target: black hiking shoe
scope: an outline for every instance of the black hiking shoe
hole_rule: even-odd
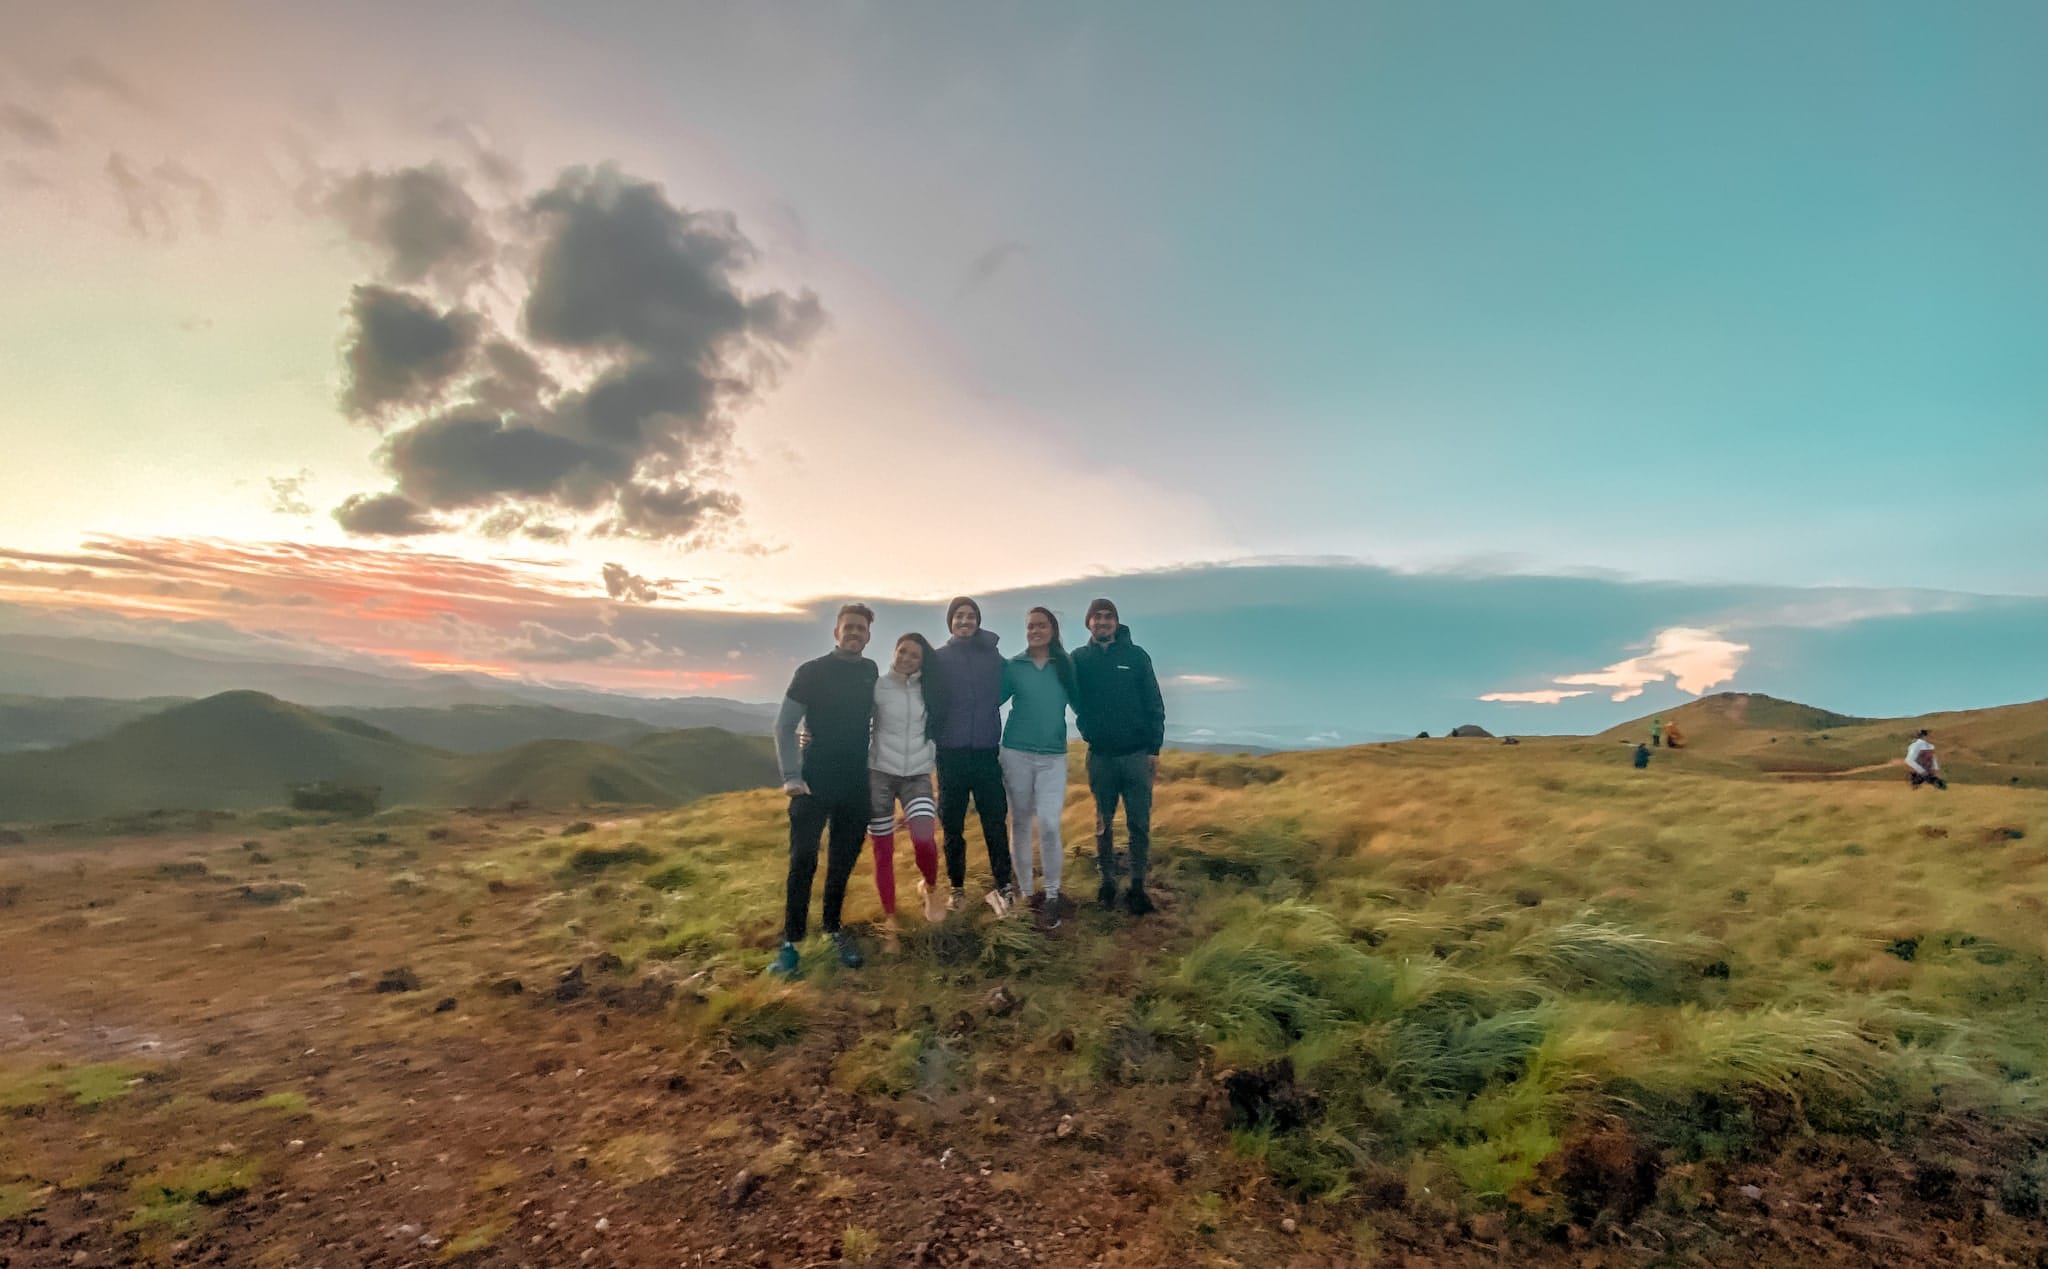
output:
[[[1142,917],[1155,911],[1155,907],[1142,886],[1135,884],[1128,889],[1125,899],[1126,907],[1132,916]]]
[[[849,969],[858,969],[864,965],[864,959],[850,933],[842,929],[831,932],[829,936],[835,946],[840,963]]]
[[[1099,883],[1097,894],[1099,904],[1106,910],[1114,910],[1117,894],[1117,887],[1113,878],[1105,877]]]

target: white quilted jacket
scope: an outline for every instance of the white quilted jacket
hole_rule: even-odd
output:
[[[935,765],[935,747],[927,734],[927,714],[922,692],[921,673],[906,678],[891,669],[879,675],[876,682],[869,762],[870,767],[889,775],[900,776],[930,773]]]

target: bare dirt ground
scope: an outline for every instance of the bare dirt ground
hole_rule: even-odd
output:
[[[1814,1157],[1730,1179],[1757,1190],[1702,1195],[1699,1213],[1590,1241],[1517,1242],[1499,1217],[1424,1216],[1394,1200],[1369,1232],[1290,1200],[1230,1148],[1210,1080],[1174,1088],[1101,1088],[1076,1097],[980,1081],[960,1094],[877,1099],[835,1085],[834,1057],[894,1016],[854,993],[797,1047],[772,1053],[709,1044],[679,1021],[673,1003],[689,982],[549,949],[552,897],[543,885],[478,880],[458,897],[406,895],[382,857],[338,828],[276,833],[43,841],[0,849],[0,1188],[0,1268],[154,1263],[242,1266],[559,1265],[1323,1265],[2048,1263],[2008,1237],[1984,1241],[1982,1219],[1885,1162]],[[502,846],[504,832],[554,835],[566,816],[497,823],[453,815],[415,855],[453,870]],[[1170,912],[1121,932],[1134,959],[1176,935]],[[970,1040],[982,1017],[956,1024]]]

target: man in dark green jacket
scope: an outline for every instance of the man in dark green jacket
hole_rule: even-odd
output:
[[[1097,808],[1096,845],[1101,878],[1097,896],[1104,907],[1113,907],[1116,897],[1113,820],[1120,799],[1124,806],[1131,867],[1126,906],[1134,916],[1154,910],[1145,889],[1149,857],[1152,793],[1164,737],[1165,711],[1155,671],[1147,652],[1133,643],[1110,599],[1095,599],[1085,614],[1092,641],[1072,653],[1077,692],[1075,709],[1080,732],[1088,746],[1087,772]]]

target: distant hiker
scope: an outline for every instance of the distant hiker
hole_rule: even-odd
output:
[[[1633,753],[1633,764],[1636,769],[1641,770],[1648,768],[1651,756],[1649,746],[1639,742]]]
[[[1661,717],[1655,717],[1650,726],[1650,742],[1653,747],[1661,747],[1664,741],[1665,725]]]
[[[1677,723],[1673,722],[1665,727],[1664,747],[1673,750],[1683,748],[1685,741],[1682,731]]]
[[[992,888],[985,899],[999,916],[1007,914],[1016,899],[1007,826],[1008,805],[999,755],[1001,740],[1000,698],[1005,666],[995,634],[982,628],[982,612],[973,598],[954,598],[945,610],[950,639],[935,655],[946,686],[947,703],[937,733],[937,766],[943,847],[951,886],[950,907],[965,901],[965,821],[970,799],[976,806],[990,863]]]
[[[1077,687],[1077,722],[1088,748],[1087,771],[1097,809],[1096,842],[1100,881],[1097,898],[1107,908],[1117,900],[1113,823],[1119,799],[1124,805],[1130,854],[1130,882],[1125,905],[1134,916],[1154,910],[1145,889],[1149,857],[1152,797],[1164,735],[1165,709],[1151,659],[1133,640],[1110,599],[1093,600],[1085,616],[1092,640],[1072,655]]]
[[[947,905],[938,888],[936,826],[937,807],[932,778],[936,760],[935,731],[944,711],[943,680],[931,645],[921,634],[911,633],[898,638],[890,669],[876,677],[873,722],[868,758],[869,835],[874,851],[876,885],[884,915],[884,949],[892,954],[899,950],[894,862],[896,820],[899,803],[912,840],[915,862],[920,875],[918,890],[924,916],[929,922],[943,919]]]
[[[1921,729],[1907,751],[1905,762],[1909,770],[1910,787],[1916,789],[1922,785],[1930,783],[1942,791],[1948,787],[1945,779],[1941,776],[1939,762],[1927,729]]]
[[[1000,759],[1011,811],[1011,838],[1013,873],[1018,890],[1027,896],[1045,930],[1061,925],[1064,902],[1061,891],[1064,861],[1060,822],[1066,796],[1067,772],[1068,712],[1076,697],[1074,664],[1061,641],[1057,617],[1048,609],[1036,606],[1027,614],[1026,651],[1006,663],[1001,696],[1012,706],[1003,733]],[[1033,891],[1035,825],[1038,839],[1037,861],[1043,875],[1043,895]]]
[[[834,651],[798,666],[776,720],[775,741],[784,790],[789,796],[790,860],[786,889],[784,938],[771,971],[793,979],[799,972],[798,944],[804,939],[821,835],[829,830],[822,924],[844,965],[857,969],[864,962],[851,935],[840,928],[840,918],[847,882],[861,854],[862,831],[869,818],[868,751],[878,672],[874,663],[861,655],[869,640],[874,613],[863,604],[847,604],[836,615]],[[808,743],[799,743],[799,722],[808,736]]]

